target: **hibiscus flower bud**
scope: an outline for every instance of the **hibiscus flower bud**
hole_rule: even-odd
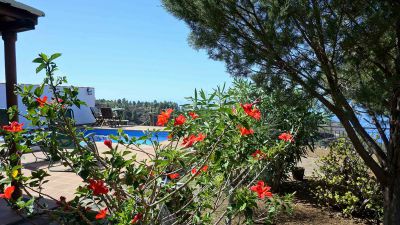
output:
[[[111,149],[112,149],[112,141],[110,140],[104,140],[104,145],[105,145]]]

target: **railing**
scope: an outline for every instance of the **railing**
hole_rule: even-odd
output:
[[[326,147],[333,141],[337,140],[339,138],[348,138],[347,134],[343,126],[342,126],[338,123],[332,123],[327,125],[323,125],[319,127],[319,133],[320,137],[317,143],[317,146]],[[381,146],[383,148],[385,148],[379,133],[376,128],[370,127],[363,127],[366,131],[372,138],[376,140],[377,144]]]

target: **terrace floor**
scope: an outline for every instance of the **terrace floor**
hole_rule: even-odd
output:
[[[57,201],[61,195],[62,196],[66,197],[67,201],[73,200],[75,191],[78,186],[83,185],[81,178],[74,173],[65,171],[67,168],[59,164],[57,164],[49,170],[48,165],[49,162],[44,160],[45,158],[44,153],[39,152],[32,154],[25,154],[22,158],[22,164],[24,165],[23,174],[30,175],[32,171],[39,169],[44,169],[51,175],[46,178],[50,181],[43,185],[43,193],[55,199],[52,199],[49,197],[45,199],[46,202],[51,208],[56,206],[55,198]],[[0,225],[25,224],[22,217],[8,206],[5,200],[0,199]],[[121,127],[116,127],[126,130],[158,130],[163,128],[158,127],[144,126],[123,126]],[[101,142],[97,142],[96,144],[100,153],[107,151],[109,149]],[[155,150],[149,145],[142,145],[142,149],[150,153]],[[137,152],[137,160],[145,159],[147,157],[145,153]],[[39,221],[46,219],[44,218],[38,218],[37,224],[48,224]],[[112,129],[116,129],[116,128],[104,127],[96,127],[94,128]],[[38,196],[34,192],[30,192],[34,196]],[[31,222],[26,224],[32,224]]]

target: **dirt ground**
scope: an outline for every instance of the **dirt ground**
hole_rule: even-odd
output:
[[[293,215],[289,216],[280,218],[276,224],[285,225],[326,225],[330,224],[335,225],[341,225],[368,224],[367,222],[360,219],[344,218],[340,213],[336,212],[313,205],[309,203],[303,202],[296,200],[295,203]]]
[[[307,157],[302,159],[298,166],[301,166],[305,168],[305,175],[306,179],[303,181],[298,181],[290,180],[283,185],[282,192],[287,193],[292,193],[296,191],[294,202],[294,210],[292,215],[284,216],[279,218],[276,224],[283,225],[348,225],[352,225],[356,224],[360,225],[365,224],[376,224],[376,222],[372,223],[361,218],[346,218],[338,211],[318,205],[312,194],[313,178],[313,171],[318,168],[317,162],[320,157],[327,155],[328,151],[327,149],[316,149],[316,152],[310,152]]]
[[[287,193],[293,193],[295,190],[296,192],[294,199],[294,209],[292,214],[283,216],[278,219],[276,224],[283,225],[351,225],[356,225],[354,224],[362,225],[373,224],[361,218],[347,218],[343,216],[340,212],[317,204],[316,200],[313,195],[312,191],[313,181],[311,180],[305,180],[303,181],[289,181],[285,183],[282,192]]]

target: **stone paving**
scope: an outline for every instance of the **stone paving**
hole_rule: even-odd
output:
[[[44,160],[45,158],[44,153],[38,152],[34,154],[36,155],[30,154],[23,155],[22,160],[25,169],[22,172],[26,175],[30,175],[31,171],[34,171],[40,168],[45,170],[51,175],[46,178],[50,181],[43,185],[43,193],[57,199],[61,196],[66,197],[67,201],[73,199],[76,188],[80,185],[83,185],[81,178],[75,174],[67,171],[67,168],[59,164],[55,164],[55,166],[50,168],[50,171],[47,167],[49,162]],[[0,199],[0,225],[26,224],[32,224],[31,221],[27,222],[23,220],[17,213],[8,206],[5,200]],[[147,130],[160,129],[160,127],[153,127],[139,126],[137,127],[123,127],[123,129]],[[100,142],[96,142],[100,154],[101,154],[109,149]],[[142,148],[145,152],[153,153],[154,151],[153,147],[148,145],[143,145]],[[46,198],[45,201],[51,208],[56,206],[55,202],[49,198]],[[146,153],[137,152],[137,159],[140,160],[147,158]],[[46,221],[46,217],[39,216],[35,218],[35,220],[42,221]],[[38,222],[34,224],[46,224],[48,223]],[[32,192],[33,197],[37,195]],[[57,172],[59,171],[65,171],[63,172]]]

